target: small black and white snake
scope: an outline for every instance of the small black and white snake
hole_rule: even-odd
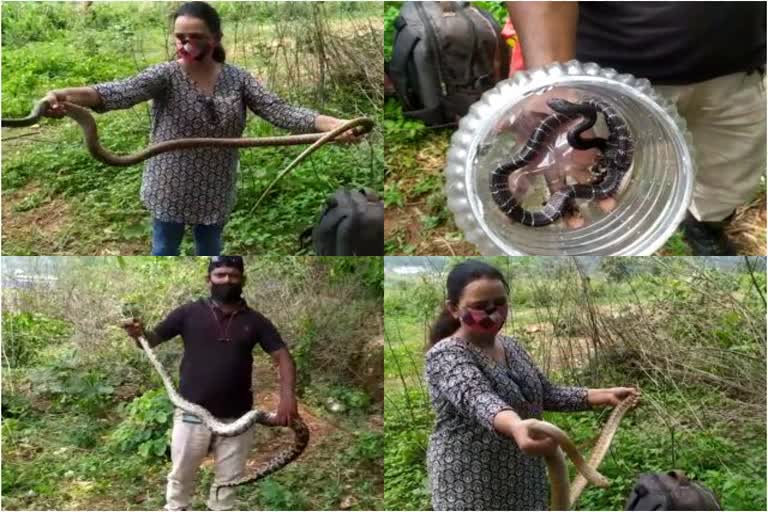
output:
[[[533,227],[546,226],[558,220],[571,207],[573,199],[604,199],[615,194],[632,163],[633,143],[627,124],[610,104],[597,98],[587,98],[581,103],[573,103],[560,98],[553,98],[546,103],[555,113],[548,116],[539,124],[522,149],[510,161],[496,167],[491,174],[490,187],[493,200],[506,216],[524,225]],[[511,174],[532,162],[539,154],[545,142],[563,125],[581,117],[582,121],[568,132],[568,142],[573,148],[582,150],[598,148],[602,154],[592,169],[593,183],[569,185],[551,194],[545,205],[540,210],[526,210],[510,190],[509,179]],[[598,112],[604,116],[609,133],[608,138],[581,139],[581,134],[595,124]]]

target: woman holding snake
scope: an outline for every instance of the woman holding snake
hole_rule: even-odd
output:
[[[51,90],[45,97],[49,104],[47,117],[62,117],[66,113],[64,101],[88,107],[98,112],[129,108],[143,101],[152,100],[151,143],[183,138],[200,137],[232,138],[241,137],[245,127],[246,107],[276,126],[296,132],[330,131],[346,122],[305,108],[291,106],[269,91],[246,70],[226,63],[219,14],[206,2],[186,2],[173,14],[176,59],[149,67],[134,77],[88,87]],[[222,231],[235,204],[235,198],[239,153],[235,148],[200,148],[167,152],[146,161],[140,197],[153,218],[152,255],[178,255],[186,224],[193,226],[197,255],[218,255],[222,248]],[[358,139],[350,130],[338,138],[349,143]]]
[[[544,410],[565,412],[587,410],[595,406],[614,406],[630,395],[638,395],[636,388],[624,387],[597,389],[558,386],[550,382],[518,341],[498,333],[507,318],[509,285],[497,268],[476,260],[467,260],[453,268],[447,278],[447,298],[444,309],[432,327],[425,365],[431,402],[436,413],[436,424],[430,438],[427,461],[434,510],[547,510],[548,485],[542,456],[550,456],[557,447],[553,439],[537,437],[521,420],[541,417]]]

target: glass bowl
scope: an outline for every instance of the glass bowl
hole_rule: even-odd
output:
[[[657,251],[673,233],[684,216],[691,200],[695,173],[691,136],[673,104],[653,90],[649,81],[594,64],[571,61],[516,74],[485,93],[471,108],[452,137],[445,170],[448,205],[465,237],[485,255],[649,255]],[[578,200],[581,226],[559,220],[545,227],[530,227],[510,220],[497,206],[491,198],[489,180],[491,171],[500,163],[513,157],[526,142],[528,134],[522,137],[512,127],[523,125],[533,105],[544,105],[543,99],[554,96],[575,100],[586,97],[597,97],[609,103],[627,123],[634,142],[633,162],[617,193],[611,210],[595,201]],[[541,175],[544,170],[562,167],[557,173],[568,176],[570,150],[565,139],[567,129],[563,128],[557,137],[542,150],[542,161],[533,165],[533,169],[514,171],[529,177],[532,185],[523,204],[530,209],[537,209],[546,197],[545,181]],[[607,136],[602,118],[594,128],[597,136]]]

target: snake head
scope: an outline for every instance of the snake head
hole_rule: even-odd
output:
[[[547,99],[547,104],[553,111],[561,113],[569,113],[578,108],[580,106],[577,104],[569,101],[562,98],[553,98],[548,100]]]

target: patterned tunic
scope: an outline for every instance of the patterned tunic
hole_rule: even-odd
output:
[[[522,419],[541,418],[543,410],[572,411],[589,409],[586,388],[556,386],[550,383],[519,343],[510,337],[500,336],[506,353],[506,365],[499,364],[470,342],[456,336],[442,340],[427,352],[425,366],[432,405],[436,412],[436,424],[430,438],[427,461],[434,510],[547,510],[549,486],[543,458],[527,456],[520,451],[515,441],[496,432],[492,424],[495,414],[506,409],[514,410]]]
[[[151,143],[181,138],[202,137],[241,137],[245,126],[246,107],[276,126],[298,132],[313,132],[316,112],[308,109],[290,106],[264,88],[249,72],[225,63],[216,81],[213,97],[202,94],[176,60],[151,66],[135,76],[123,80],[92,86],[102,98],[102,104],[92,109],[97,112],[129,108],[143,101],[152,100]],[[235,193],[239,153],[236,148],[201,148],[175,151],[161,154],[146,161],[141,190],[141,199],[154,218],[161,221],[194,224],[224,224],[235,204]]]

